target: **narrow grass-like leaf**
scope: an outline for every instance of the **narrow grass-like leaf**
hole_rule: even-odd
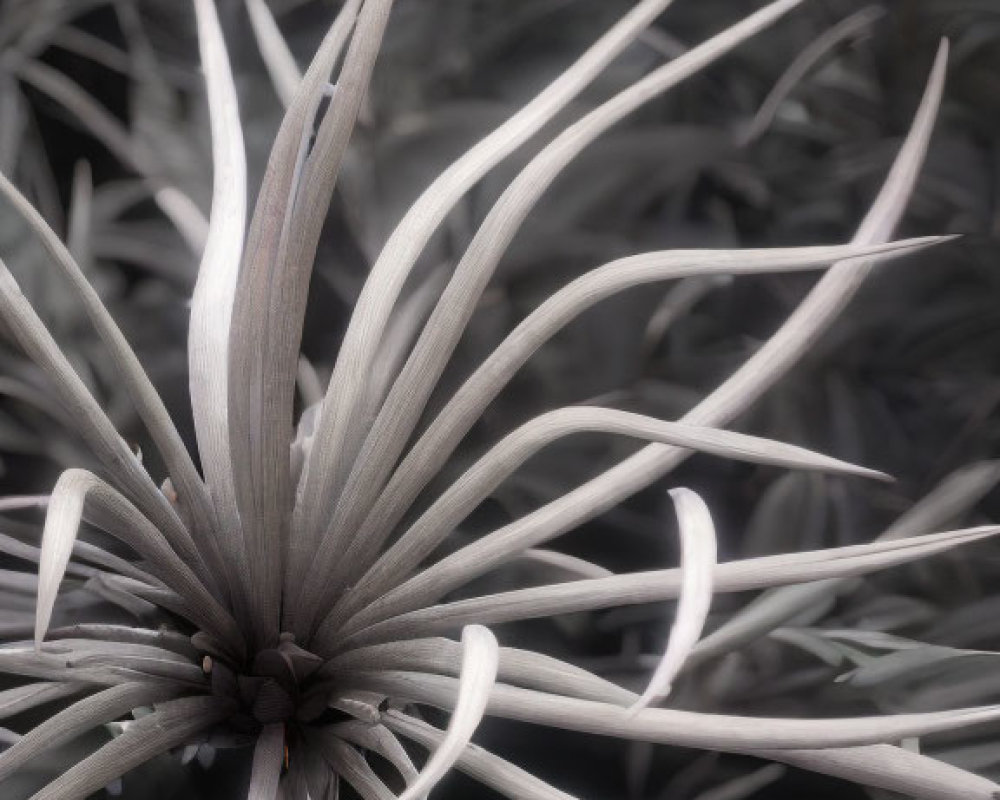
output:
[[[48,703],[67,698],[80,693],[86,688],[86,684],[70,682],[43,682],[39,683],[28,684],[0,692],[0,719],[4,719]]]
[[[781,628],[770,632],[770,638],[798,648],[829,665],[834,667],[841,666],[845,660],[845,654],[842,648],[820,636],[796,628]]]
[[[793,446],[741,434],[662,421],[629,412],[595,407],[569,407],[540,415],[509,435],[474,464],[427,510],[353,587],[345,601],[345,608],[333,611],[324,625],[329,627],[377,597],[379,610],[392,609],[392,599],[404,598],[411,604],[421,596],[416,586],[438,586],[433,569],[389,592],[390,587],[402,580],[451,533],[454,528],[518,467],[542,448],[567,435],[585,432],[601,432],[636,436],[733,459],[780,466],[850,473],[872,477],[884,477],[879,473],[852,465]],[[319,595],[321,607],[335,600],[335,584]],[[445,569],[464,556],[462,550],[447,559]]]
[[[456,760],[455,767],[487,786],[513,800],[528,798],[532,800],[576,800],[573,796],[565,793],[545,783],[524,770],[469,742]],[[391,730],[419,744],[430,751],[440,748],[445,737],[445,733],[421,720],[391,709],[382,715],[385,725]]]
[[[472,622],[488,624],[574,612],[583,610],[677,599],[680,590],[681,572],[675,569],[614,576],[511,591],[426,607],[377,623],[357,634],[352,633],[359,625],[357,617],[345,628],[338,643],[340,647],[438,634]],[[997,535],[1000,527],[988,526],[892,542],[879,542],[824,551],[773,556],[719,564],[713,574],[715,592],[749,591],[773,586],[814,581],[834,577],[856,576],[931,556],[957,546]],[[336,647],[335,643],[324,641],[324,647]]]
[[[607,704],[562,697],[496,683],[490,695],[486,711],[491,715],[549,727],[656,743],[721,750],[829,748],[882,743],[909,737],[959,729],[1000,719],[1000,706],[988,706],[940,712],[852,718],[810,719],[755,718],[650,708],[634,711]],[[352,680],[350,684],[389,694],[395,697],[450,710],[457,707],[458,680],[448,677],[415,673],[380,671]]]
[[[673,489],[670,493],[676,509],[681,547],[681,567],[682,579],[675,620],[670,632],[665,653],[653,674],[647,688],[631,709],[639,710],[667,696],[688,655],[698,641],[707,618],[713,594],[712,577],[716,564],[717,548],[714,524],[708,509],[703,500],[695,493],[686,489]]]
[[[613,574],[610,570],[598,565],[580,558],[552,550],[540,548],[532,548],[523,552],[517,560],[521,562],[542,567],[557,574],[563,575],[568,579],[592,578],[607,577]]]
[[[7,495],[0,498],[0,511],[4,512],[32,508],[43,508],[47,507],[49,499],[49,495]]]
[[[81,623],[49,630],[47,637],[49,641],[87,638],[103,641],[153,645],[171,650],[192,659],[199,655],[199,651],[192,645],[190,637],[179,632],[166,629],[155,630],[125,625],[94,623]]]
[[[118,654],[110,655],[93,654],[69,660],[68,665],[75,668],[104,667],[117,674],[151,681],[168,680],[189,690],[205,689],[205,675],[198,665],[190,663],[180,663],[175,660]]]
[[[156,487],[142,466],[72,367],[24,296],[6,266],[0,261],[0,315],[26,352],[52,382],[61,401],[78,426],[78,430],[118,484],[171,541],[181,547],[194,545],[188,532],[174,510]]]
[[[79,28],[64,25],[54,32],[50,40],[52,45],[84,57],[108,69],[128,76],[132,70],[129,56],[125,51],[108,41]]]
[[[390,2],[365,3],[338,82],[338,90],[324,118],[311,152],[302,162],[315,114],[333,66],[353,25],[358,3],[346,3],[302,81],[276,138],[247,240],[246,251],[235,295],[231,348],[228,358],[230,418],[228,443],[234,462],[242,464],[236,491],[247,544],[254,587],[252,597],[257,638],[273,642],[278,633],[285,551],[290,544],[286,511],[292,507],[288,455],[293,427],[294,385],[306,299],[315,251],[340,165],[373,66]]]
[[[828,580],[783,588],[764,594],[739,612],[701,642],[693,655],[694,663],[717,656],[767,633],[808,608],[833,597],[846,586],[842,580]],[[1000,462],[990,461],[967,466],[950,475],[880,535],[877,539],[883,541],[921,536],[965,513],[1000,481]]]
[[[73,543],[72,554],[76,560],[90,562],[86,565],[71,562],[69,568],[76,569],[81,576],[85,573],[89,576],[98,572],[88,564],[94,564],[106,570],[151,584],[157,582],[152,576],[130,562],[90,543],[77,540]],[[30,561],[36,564],[40,562],[41,554],[40,548],[0,534],[0,552]]]
[[[399,303],[388,326],[379,349],[367,387],[368,396],[365,405],[364,419],[367,425],[374,420],[383,401],[432,309],[445,284],[448,274],[444,267],[439,267],[408,297]],[[364,437],[358,437],[359,441],[353,443],[360,447]]]
[[[325,759],[318,752],[310,740],[301,752],[302,757],[291,760],[289,764],[289,773],[283,781],[282,790],[286,792],[285,799],[303,796],[308,792],[308,797],[323,800],[336,800],[339,796],[339,779]],[[292,793],[292,789],[299,789],[299,794]]]
[[[462,635],[463,656],[461,672],[458,681],[457,697],[445,735],[440,744],[433,752],[418,776],[400,796],[400,800],[414,800],[432,789],[460,757],[480,722],[487,706],[491,690],[495,684],[499,660],[498,645],[493,635],[487,628],[472,624],[464,629]]]
[[[884,15],[885,10],[878,6],[868,6],[843,19],[801,50],[776,83],[740,136],[740,143],[745,146],[757,139],[770,127],[783,103],[804,78],[826,55],[840,44],[863,33]]]
[[[199,450],[208,485],[215,503],[222,551],[236,569],[235,596],[248,592],[250,579],[241,535],[242,528],[236,506],[229,440],[229,371],[230,327],[244,241],[247,194],[246,160],[237,98],[223,37],[212,0],[195,0],[199,45],[207,93],[212,135],[213,195],[209,229],[193,294],[188,340],[190,394]]]
[[[157,604],[167,609],[183,613],[183,599],[168,590],[153,589],[147,584],[142,584],[138,582],[124,583],[115,576],[100,574],[88,580],[84,588],[96,596],[124,610],[135,620],[147,620],[157,613]],[[156,593],[157,597],[154,601],[142,587]],[[161,593],[168,593],[165,598],[161,597]]]
[[[176,228],[194,253],[200,252],[204,245],[208,225],[197,205],[177,188],[164,183],[155,166],[136,152],[128,132],[117,119],[76,83],[60,72],[36,60],[25,60],[16,65],[17,73],[22,79],[66,108],[117,158],[145,178],[159,207]]]
[[[699,302],[713,291],[730,285],[733,277],[727,274],[715,275],[710,274],[689,277],[680,280],[668,290],[651,315],[645,329],[641,349],[643,360],[647,360],[662,341],[667,332],[676,321],[691,311]]]
[[[369,432],[348,480],[337,496],[335,511],[317,550],[316,558],[303,586],[303,593],[309,595],[318,581],[330,582],[330,570],[368,512],[407,442],[430,394],[496,266],[526,216],[558,174],[594,139],[638,108],[672,88],[770,24],[798,4],[799,0],[778,0],[630,86],[561,133],[516,178],[493,207],[460,262]],[[332,460],[343,438],[334,433],[343,426],[325,424],[330,415],[353,401],[348,394],[328,403],[317,430],[317,443],[306,466],[305,500],[320,504],[329,503],[331,484],[319,496],[309,493],[309,469],[318,452]]]
[[[319,736],[321,752],[336,774],[348,783],[363,800],[397,800],[397,797],[371,769],[363,755],[357,750],[334,736],[330,732],[322,731]]]
[[[83,800],[135,767],[189,740],[195,735],[221,721],[233,711],[229,702],[212,697],[191,697],[161,703],[156,706],[154,712],[135,721],[120,735],[69,769],[33,796],[30,800]]]
[[[412,785],[418,776],[418,772],[409,755],[391,731],[381,724],[374,725],[355,720],[333,725],[331,730],[341,738],[366,750],[376,753],[389,761],[404,780],[407,786]]]
[[[105,667],[71,668],[66,665],[65,654],[57,654],[37,651],[33,642],[13,642],[0,647],[0,665],[7,674],[30,678],[61,682],[78,682],[88,684],[93,688],[136,683],[136,677],[123,675]]]
[[[543,654],[514,648],[501,647],[499,651],[498,679],[504,682],[551,693],[626,705],[634,701],[636,695],[579,667]],[[330,676],[355,671],[369,671],[380,668],[441,673],[457,677],[461,668],[462,648],[458,642],[444,638],[429,638],[395,642],[353,649],[337,656],[327,664],[321,674]]]
[[[718,427],[747,408],[791,367],[845,307],[873,266],[867,259],[841,261],[829,270],[784,324],[739,370],[683,418],[688,423]],[[493,534],[501,540],[523,542],[525,549],[553,538],[613,507],[633,493],[659,479],[687,457],[689,452],[666,445],[653,444],[593,479]],[[942,94],[946,71],[948,47],[946,42],[942,44],[910,132],[878,196],[855,237],[856,244],[871,244],[886,240],[901,215],[914,184],[927,147]]]
[[[89,162],[82,160],[76,163],[74,171],[67,227],[67,240],[66,245],[74,261],[86,268],[92,261],[91,249],[93,191],[92,173]]]
[[[39,578],[36,642],[41,642],[48,627],[58,591],[84,512],[85,501],[93,502],[112,523],[107,532],[118,538],[146,559],[149,569],[169,587],[175,589],[185,600],[191,619],[225,640],[237,653],[244,646],[238,627],[231,616],[208,591],[195,574],[174,551],[161,533],[126,499],[94,475],[82,470],[69,470],[62,475],[54,488],[42,538]]]
[[[285,732],[283,724],[273,724],[265,726],[257,738],[254,751],[250,784],[247,800],[275,800],[282,771],[285,751]]]
[[[73,422],[60,402],[35,386],[12,377],[2,376],[0,380],[0,394],[16,399],[38,409],[59,423],[67,428],[73,427]]]
[[[351,632],[385,617],[419,608],[438,599],[446,593],[511,560],[525,549],[540,543],[517,536],[508,536],[501,529],[482,538],[420,572],[392,591],[372,601],[355,615],[345,629]],[[797,568],[807,563],[813,565],[818,554],[825,553],[820,559],[828,561],[839,560],[841,568],[845,566],[844,559],[848,556],[863,558],[875,553],[873,564],[884,557],[886,566],[900,557],[900,542],[891,540],[878,540],[857,551],[851,548],[840,548],[809,554],[789,554],[777,557],[782,565]],[[973,541],[996,534],[995,525],[940,534],[940,541],[946,548],[958,540]],[[930,552],[930,548],[942,546],[920,537],[906,539],[906,549],[912,554]],[[321,630],[319,640],[329,645],[336,637],[340,617],[331,616]],[[808,580],[815,581],[829,576],[818,574]],[[768,559],[753,559],[763,565]],[[829,562],[821,571],[831,567]],[[786,581],[782,583],[795,583],[800,581]]]
[[[802,269],[816,269],[845,258],[865,256],[880,260],[899,256],[934,242],[922,239],[866,247],[849,245],[835,247],[726,251],[669,251],[646,254],[615,261],[584,275],[549,298],[516,327],[455,394],[407,454],[367,516],[350,545],[345,560],[368,567],[384,541],[418,495],[449,458],[465,434],[528,358],[561,328],[589,306],[621,290],[650,281],[673,279],[691,275],[750,274]]]
[[[852,670],[837,677],[837,683],[846,683],[854,687],[865,689],[885,686],[892,683],[914,680],[938,670],[943,666],[959,660],[964,662],[970,659],[996,664],[1000,653],[987,651],[964,650],[953,648],[928,645],[900,651],[876,657]]]
[[[246,5],[254,34],[274,89],[285,108],[290,106],[302,77],[295,60],[265,0],[246,0]]]
[[[811,751],[783,751],[776,753],[758,753],[764,757],[774,757],[792,766],[824,773],[850,781],[887,790],[917,800],[996,800],[1000,787],[994,782],[952,765],[887,744],[873,746]]]
[[[174,483],[182,493],[184,504],[203,526],[211,521],[207,495],[193,462],[162,400],[126,339],[68,249],[29,202],[5,176],[0,175],[0,191],[32,229],[56,264],[72,285],[77,296],[109,353],[119,376],[164,460]],[[206,552],[211,552],[211,543],[203,543]]]
[[[867,785],[897,792],[923,800],[993,800],[991,793],[998,788],[993,782],[947,764],[889,745],[871,745],[859,747],[801,751],[792,750],[770,751],[745,750],[750,754]],[[390,710],[382,715],[383,722],[391,729],[427,747],[440,740],[443,734],[420,721],[399,712]],[[589,699],[628,706],[637,699],[637,695],[577,668],[571,668],[587,676],[580,685],[587,685]],[[470,744],[456,766],[506,794],[506,789],[489,782],[487,774],[472,771],[470,759],[481,757],[490,760],[489,754]],[[435,640],[438,644],[425,648],[428,659],[447,646],[454,661],[458,656],[458,644],[449,640]],[[370,667],[398,669],[398,664],[388,650],[380,649],[387,661],[372,660]],[[557,694],[573,694],[553,686],[531,686],[525,682],[526,687]],[[532,785],[537,779],[508,764],[514,775]],[[505,654],[508,648],[500,648],[500,678],[509,682],[505,668]],[[424,671],[429,668],[426,662],[412,664],[404,669]],[[536,788],[542,797],[561,797],[547,794]],[[499,780],[499,773],[489,772],[489,776]],[[396,645],[402,647],[417,643],[409,642]],[[521,797],[516,791],[509,796]],[[454,668],[447,674],[458,674]]]
[[[149,643],[131,642],[101,641],[84,637],[80,639],[65,638],[56,643],[51,643],[46,646],[44,652],[64,657],[67,664],[72,666],[87,658],[98,657],[129,656],[165,660],[175,663],[190,664],[194,661],[188,656]]]
[[[98,726],[114,720],[135,708],[171,698],[179,694],[179,687],[165,682],[155,683],[128,683],[108,688],[76,702],[64,710],[48,718],[21,738],[18,742],[0,754],[0,780],[4,780],[16,770],[33,759],[65,743]]]
[[[385,245],[359,297],[339,351],[331,384],[339,387],[329,397],[324,410],[322,444],[325,462],[311,458],[306,467],[304,484],[296,502],[296,526],[313,542],[325,527],[328,514],[322,510],[333,493],[333,487],[346,467],[329,459],[348,438],[357,412],[356,405],[364,399],[371,367],[391,313],[413,265],[444,218],[466,192],[491,169],[533,136],[576,96],[666,8],[672,0],[644,0],[594,44],[575,63],[507,121],[450,166],[414,202]]]

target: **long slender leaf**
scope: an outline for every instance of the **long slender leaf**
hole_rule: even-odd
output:
[[[858,783],[885,789],[916,800],[993,800],[1000,789],[994,782],[940,761],[887,744],[862,747],[799,752],[788,750],[770,754],[760,753],[764,757],[770,755],[792,766],[821,772]]]
[[[179,745],[228,716],[232,711],[231,703],[212,697],[191,697],[158,704],[154,711],[131,724],[123,733],[68,770],[33,796],[30,800],[83,800],[94,792],[100,790],[131,769],[170,749]]]
[[[993,782],[939,761],[890,745],[871,745],[858,747],[815,750],[745,751],[750,754],[871,786],[901,793],[922,800],[991,800],[997,787]],[[534,777],[504,762],[496,772],[489,768],[496,758],[471,744],[456,764],[458,768],[508,796],[519,797],[524,795],[506,788],[508,779],[517,781],[511,788],[518,788],[522,780],[528,782],[523,791],[535,793],[542,797],[565,798],[549,787],[538,787]],[[383,722],[391,729],[427,747],[444,735],[427,724],[399,712],[391,710],[382,715]],[[639,697],[591,674],[588,682],[593,699],[628,706]],[[501,648],[501,673],[503,679],[505,648]],[[383,665],[388,669],[398,668],[392,660]],[[486,762],[480,770],[475,760],[482,758]],[[408,669],[423,670],[427,667],[415,664]]]
[[[245,0],[255,37],[272,83],[279,98],[286,108],[290,106],[302,77],[294,58],[269,8],[264,0]]]
[[[62,475],[54,488],[42,538],[39,572],[38,605],[35,636],[38,643],[42,641],[49,624],[58,591],[84,512],[85,502],[93,502],[113,523],[108,531],[135,550],[147,560],[150,569],[169,587],[174,588],[185,601],[190,618],[227,642],[230,648],[239,653],[244,643],[235,619],[212,596],[195,574],[173,550],[160,532],[126,499],[94,475],[82,470],[69,470]]]
[[[513,116],[455,162],[422,193],[393,232],[377,260],[357,302],[339,352],[330,385],[335,386],[323,408],[321,446],[327,459],[349,440],[357,403],[364,399],[371,365],[393,308],[414,263],[446,215],[479,179],[534,135],[592,81],[629,44],[669,5],[672,0],[644,0],[603,36],[568,69]],[[316,455],[307,462],[302,488],[295,502],[296,526],[310,542],[317,540],[327,521],[323,505],[333,494],[333,486],[347,468],[340,464],[316,462]]]
[[[247,800],[275,800],[283,767],[285,735],[284,724],[272,724],[265,726],[258,738],[255,746],[250,784]]]
[[[359,3],[346,3],[301,83],[276,138],[247,239],[246,250],[234,297],[233,323],[227,364],[230,413],[228,445],[234,462],[242,465],[235,489],[250,558],[256,635],[264,643],[277,640],[286,544],[290,539],[287,530],[287,510],[291,507],[288,453],[291,442],[294,385],[306,296],[317,242],[337,173],[377,51],[388,5],[381,1],[367,4],[352,46],[346,57],[338,90],[308,158],[304,151],[327,79],[353,25]]]
[[[204,244],[208,226],[198,206],[177,188],[164,182],[158,172],[157,166],[135,151],[127,131],[116,118],[76,83],[62,73],[36,60],[25,60],[17,65],[18,76],[66,108],[80,120],[115,156],[142,176],[153,191],[153,197],[163,212],[173,224],[193,252],[199,252]]]
[[[455,767],[510,799],[531,798],[535,800],[575,800],[575,798],[547,784],[523,770],[487,751],[471,743],[465,746],[455,763]],[[444,732],[420,720],[391,709],[382,716],[388,728],[418,743],[429,750],[440,748],[445,736]]]
[[[6,266],[0,261],[0,314],[26,352],[53,383],[59,398],[79,427],[81,434],[115,480],[174,545],[189,555],[196,567],[202,567],[189,533],[166,499],[159,491],[99,405],[87,389],[22,293]]]
[[[209,107],[212,133],[213,195],[210,223],[193,296],[188,341],[190,393],[198,444],[207,483],[215,504],[220,551],[234,566],[233,594],[238,604],[249,590],[250,577],[236,502],[229,443],[229,396],[228,371],[231,321],[243,247],[247,196],[246,159],[236,94],[225,45],[212,0],[195,0],[199,42]]]
[[[741,144],[746,145],[759,138],[773,122],[783,102],[808,73],[832,50],[844,41],[862,34],[883,16],[885,10],[878,6],[868,6],[843,19],[801,50],[776,83],[740,136]]]
[[[141,706],[148,705],[176,696],[180,691],[176,685],[161,682],[157,683],[127,683],[109,688],[78,701],[66,709],[50,717],[29,732],[16,743],[0,754],[0,780],[4,780],[15,771],[36,758],[96,727],[111,721]]]
[[[73,543],[72,552],[79,562],[69,562],[66,573],[79,577],[91,578],[100,571],[92,566],[79,563],[81,561],[89,561],[110,571],[152,584],[158,583],[156,579],[126,560],[88,543],[77,540]],[[0,533],[0,552],[38,564],[41,559],[41,549],[33,545],[29,545]]]
[[[392,598],[406,597],[408,602],[420,584],[427,586],[435,583],[433,569],[391,591],[389,587],[404,579],[504,480],[537,451],[566,435],[585,432],[600,432],[638,436],[732,459],[796,468],[815,469],[878,477],[879,473],[815,454],[800,448],[754,437],[706,428],[696,428],[617,410],[593,407],[571,407],[553,411],[537,417],[506,437],[473,465],[387,550],[370,571],[355,583],[343,609],[331,613],[328,626],[378,597],[381,608],[392,608]],[[320,607],[335,600],[334,585],[321,596]]]
[[[492,633],[482,626],[472,625],[465,628],[462,634],[463,657],[455,705],[444,737],[416,778],[400,796],[400,800],[413,800],[432,789],[461,755],[483,717],[491,691],[495,683],[498,666],[498,645]]]
[[[681,545],[681,569],[682,579],[675,620],[670,632],[665,653],[651,678],[647,688],[633,706],[633,710],[647,707],[655,701],[667,696],[686,659],[698,641],[707,618],[713,594],[712,577],[716,564],[717,548],[714,524],[705,502],[695,493],[686,489],[673,489],[670,493],[676,508]]]
[[[4,719],[45,704],[70,697],[85,690],[86,684],[69,682],[43,682],[24,685],[0,692],[0,719]]]
[[[958,729],[1000,718],[1000,707],[989,706],[940,712],[832,719],[788,719],[741,717],[649,708],[636,711],[596,702],[560,697],[496,683],[491,693],[487,708],[488,714],[544,726],[650,742],[721,750],[829,748],[882,743],[902,738]],[[449,710],[457,706],[457,682],[454,678],[416,673],[381,671],[357,678],[352,684],[407,700]]]
[[[335,510],[302,589],[309,596],[317,582],[330,583],[330,570],[364,518],[408,440],[430,394],[500,258],[528,213],[557,175],[595,138],[644,104],[657,97],[764,28],[798,4],[799,0],[778,0],[633,84],[560,134],[515,179],[494,206],[467,249],[370,430],[345,487],[337,494]],[[328,437],[327,431],[339,428],[324,425],[329,412],[325,409],[317,431],[317,445],[311,453],[336,454],[341,439]],[[309,497],[320,504],[331,494]],[[309,465],[307,461],[305,489],[308,493]],[[349,395],[338,399],[341,405],[349,403]]]
[[[373,771],[359,751],[324,730],[319,736],[321,752],[336,774],[345,780],[363,800],[396,800],[396,796]]]
[[[740,369],[684,418],[686,422],[718,427],[744,410],[789,369],[844,308],[872,268],[871,262],[861,259],[840,262],[830,269],[786,322]],[[494,533],[499,539],[523,541],[527,548],[549,540],[618,504],[621,500],[665,475],[689,454],[668,445],[653,444],[585,484]],[[945,79],[948,47],[943,41],[910,132],[878,196],[855,237],[855,244],[870,244],[886,240],[903,212],[923,159],[937,113]]]
[[[529,357],[561,328],[588,307],[624,289],[650,281],[674,279],[692,275],[753,274],[802,269],[816,269],[846,258],[866,256],[878,260],[894,258],[933,242],[926,239],[868,246],[846,245],[837,247],[723,251],[669,251],[646,254],[614,261],[582,276],[549,298],[516,327],[466,381],[411,448],[374,505],[347,552],[352,563],[366,565],[416,497],[449,458],[465,434]]]
[[[332,726],[332,731],[340,738],[366,750],[376,753],[390,762],[409,787],[418,778],[418,772],[409,755],[391,731],[381,724],[369,724],[356,719]]]
[[[49,640],[90,638],[105,641],[153,645],[172,650],[193,659],[199,655],[199,651],[192,645],[190,637],[179,632],[166,629],[154,630],[125,625],[94,623],[81,623],[49,630],[47,635]]]
[[[472,622],[487,624],[567,613],[583,610],[676,599],[681,586],[681,572],[675,569],[629,574],[518,590],[426,607],[375,624],[358,634],[353,631],[378,619],[377,610],[356,616],[340,635],[337,645],[326,639],[323,646],[343,648],[354,645],[431,635]],[[989,526],[886,543],[882,542],[823,551],[758,558],[720,564],[713,573],[715,592],[745,591],[780,585],[808,582],[833,577],[855,576],[928,557],[956,546],[997,535],[1000,527]]]
[[[585,670],[563,661],[533,651],[502,647],[499,651],[498,679],[504,682],[552,693],[626,705],[634,701],[636,695]],[[444,638],[429,638],[395,642],[352,649],[332,659],[324,668],[320,675],[331,677],[353,671],[369,671],[380,668],[441,673],[458,677],[462,655],[460,643]]]
[[[56,264],[70,282],[110,355],[119,375],[165,462],[175,485],[180,489],[185,505],[202,525],[210,522],[211,518],[204,487],[188,452],[163,402],[129,344],[72,255],[29,202],[5,176],[0,175],[0,191],[32,229]]]
[[[547,549],[539,548],[531,548],[521,554],[518,561],[548,570],[565,576],[570,579],[609,577],[613,572],[601,566],[577,557]]]
[[[79,161],[74,171],[67,227],[66,246],[74,261],[86,267],[92,262],[91,239],[93,195],[93,182],[91,169],[88,161]]]
[[[693,664],[715,657],[772,630],[806,609],[834,596],[846,586],[842,580],[830,580],[782,588],[765,594],[755,600],[704,639],[693,654]],[[877,538],[882,541],[919,536],[950,522],[975,504],[1000,481],[1000,462],[981,462],[964,468],[949,476],[920,502],[902,516]]]

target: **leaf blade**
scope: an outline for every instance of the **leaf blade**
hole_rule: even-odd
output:
[[[717,548],[714,524],[705,502],[695,493],[686,489],[672,489],[670,493],[676,508],[681,546],[681,565],[682,579],[675,621],[670,632],[666,650],[641,697],[632,705],[631,710],[638,711],[667,696],[674,680],[681,670],[687,657],[698,641],[708,615],[713,593],[713,570],[716,565]]]
[[[495,684],[499,658],[497,641],[488,629],[477,625],[465,627],[462,634],[463,656],[455,706],[444,737],[435,749],[417,777],[400,796],[400,800],[414,800],[430,791],[461,756],[485,712],[491,690]]]

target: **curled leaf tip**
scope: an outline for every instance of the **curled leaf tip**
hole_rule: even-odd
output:
[[[644,693],[630,708],[632,716],[669,694],[674,680],[681,670],[688,656],[699,640],[710,607],[713,591],[713,574],[717,560],[717,546],[715,529],[708,507],[697,493],[684,487],[668,490],[677,514],[681,549],[682,584],[674,623],[669,634],[667,648]]]
[[[463,754],[484,714],[495,682],[499,666],[499,647],[496,639],[490,630],[483,625],[471,624],[462,629],[463,656],[456,704],[444,738],[428,760],[423,769],[403,793],[398,800],[417,800],[433,788]]]

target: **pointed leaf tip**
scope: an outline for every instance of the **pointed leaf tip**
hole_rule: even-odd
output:
[[[417,777],[398,800],[416,800],[431,790],[463,754],[485,711],[496,677],[499,665],[499,646],[490,629],[480,625],[468,625],[462,631],[463,656],[456,703],[446,734]]]
[[[714,525],[708,507],[697,493],[685,488],[674,488],[669,493],[676,509],[681,547],[682,584],[674,623],[671,629],[665,653],[654,673],[646,690],[630,709],[633,713],[637,713],[655,701],[667,696],[686,659],[699,640],[711,603],[713,592],[713,573],[717,560],[717,545]]]
[[[40,650],[51,620],[59,589],[69,563],[81,520],[83,507],[83,494],[79,488],[79,471],[69,470],[61,476],[53,490],[43,529],[38,570],[38,590],[34,636],[36,650]]]

